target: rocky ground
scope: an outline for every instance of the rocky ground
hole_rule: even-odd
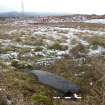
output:
[[[105,78],[105,25],[99,22],[90,21],[66,22],[54,22],[42,23],[35,23],[35,19],[31,20],[27,20],[5,21],[0,21],[0,105],[105,105],[105,84],[104,82]],[[36,79],[29,75],[26,71],[35,70],[39,70],[37,69],[48,71],[62,76],[69,80],[73,81],[81,87],[82,91],[82,99],[77,101],[63,100],[53,100],[52,97],[56,95],[56,91],[48,87],[42,85],[38,83],[37,79]]]

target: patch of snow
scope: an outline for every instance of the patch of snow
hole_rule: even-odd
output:
[[[35,52],[33,53],[37,56],[47,56],[42,52]]]
[[[96,23],[101,24],[105,24],[105,19],[93,19],[89,20],[83,22],[90,23]]]
[[[87,41],[80,39],[80,43],[86,46],[90,45],[89,44]]]
[[[6,33],[7,34],[11,35],[12,34],[17,32],[16,28],[15,30],[12,30]]]
[[[18,53],[16,52],[11,52],[13,53],[5,54],[0,54],[0,59],[2,60],[6,60],[17,59],[18,57]]]
[[[92,56],[95,55],[93,56],[97,55],[95,56],[100,55],[101,55],[105,52],[105,48],[104,48],[100,46],[98,46],[98,48],[94,50],[93,49],[89,49],[89,53],[87,54],[90,56]]]
[[[15,46],[13,47],[24,48],[33,48],[34,50],[35,46],[29,45],[23,45],[18,43],[14,43],[10,41],[12,40],[6,40],[1,43],[2,45],[2,46],[6,47]]]
[[[61,56],[66,55],[66,51],[58,51],[56,55],[59,56]]]

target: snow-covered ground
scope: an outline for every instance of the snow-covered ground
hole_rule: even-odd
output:
[[[105,24],[105,19],[90,19],[92,20],[87,20],[83,22],[90,23],[96,23],[101,24]]]
[[[10,39],[0,39],[1,47],[4,51],[4,47],[5,49],[12,48],[17,49],[17,52],[12,52],[12,54],[9,52],[4,53],[6,54],[1,53],[0,56],[1,61],[3,59],[17,59],[20,57],[24,58],[29,58],[40,57],[40,61],[42,58],[42,63],[43,62],[45,62],[45,60],[43,61],[43,59],[49,60],[50,59],[60,59],[64,57],[65,55],[69,55],[73,57],[72,53],[71,55],[71,50],[80,44],[83,45],[84,49],[88,50],[82,55],[91,56],[98,56],[104,53],[105,52],[105,48],[103,46],[99,46],[95,49],[93,49],[91,48],[91,44],[88,40],[88,38],[98,37],[102,37],[105,38],[105,31],[100,30],[96,30],[82,29],[80,27],[78,28],[63,28],[55,26],[40,26],[36,27],[32,26],[34,27],[25,27],[18,29],[14,29],[7,32],[7,31],[4,33],[10,37]],[[65,50],[57,49],[50,49],[50,47],[57,43],[65,48],[66,48]],[[101,18],[100,22],[105,23],[105,20],[101,21],[103,20]],[[33,42],[37,42],[39,40],[38,44],[39,43],[41,43],[41,45],[39,45]],[[84,21],[87,22],[92,22],[93,20],[87,20],[89,21]],[[94,19],[94,22],[98,22],[98,20]],[[17,22],[13,24],[15,25],[18,24],[18,22]],[[25,21],[21,24],[25,25]],[[20,42],[15,41],[17,38],[19,41]],[[82,53],[78,51],[77,53],[80,54]],[[35,50],[38,49],[39,51]],[[22,23],[21,22],[19,23],[20,24]],[[26,51],[29,50],[28,52]],[[41,42],[42,40],[42,44]],[[23,53],[22,51],[23,49]],[[20,56],[18,57],[16,56]],[[40,62],[41,64],[41,61]]]
[[[94,50],[90,49],[89,48],[89,52],[88,55],[91,56],[96,56],[101,55],[105,53],[105,48],[104,48],[100,46],[98,46],[98,48]]]

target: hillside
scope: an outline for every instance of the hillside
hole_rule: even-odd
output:
[[[38,17],[34,18],[10,20],[11,19],[3,20],[5,21],[0,20],[0,105],[105,105],[105,97],[104,92],[105,94],[105,60],[105,25],[101,23],[96,23],[84,22],[91,19],[103,19],[105,16],[88,15],[84,16],[80,15],[75,15],[73,16],[58,16]],[[68,100],[60,99],[62,100],[54,100],[53,97],[58,95],[58,92],[50,87],[40,84],[37,79],[26,72],[32,70],[42,70],[50,72],[61,76],[68,80],[72,81],[81,87],[81,93],[82,99],[76,101]]]

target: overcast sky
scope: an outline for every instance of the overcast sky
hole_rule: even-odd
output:
[[[24,0],[22,1],[24,1],[24,7],[25,11],[38,12],[54,12],[52,13],[56,12],[55,13],[61,12],[59,13],[67,13],[72,14],[70,13],[89,14],[105,14],[105,0]],[[0,0],[0,12],[13,11],[19,11],[23,10],[21,8],[21,2],[22,0],[5,0]]]

